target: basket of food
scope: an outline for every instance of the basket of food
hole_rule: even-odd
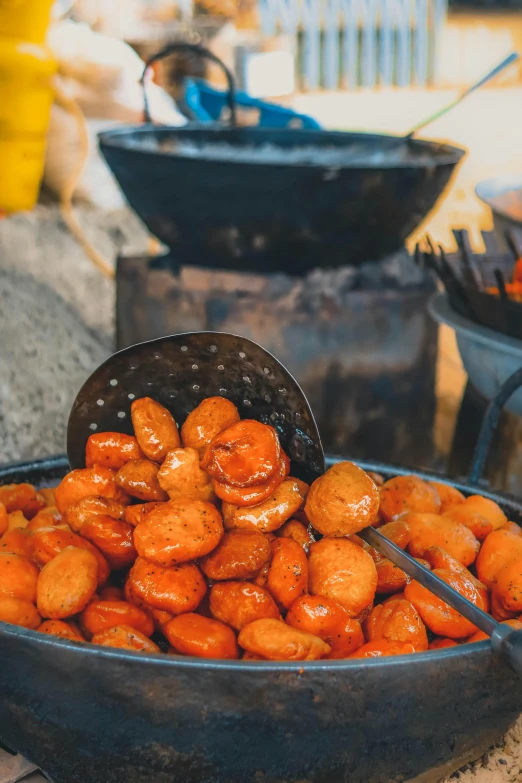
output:
[[[382,465],[323,458],[313,416],[298,385],[273,356],[247,340],[223,334],[199,333],[166,338],[119,352],[94,373],[78,395],[69,423],[69,457],[0,469],[0,688],[0,741],[42,768],[55,783],[97,783],[345,781],[371,783],[413,780],[434,781],[485,751],[517,718],[522,708],[522,679],[515,673],[522,601],[522,504],[473,485]],[[460,613],[424,587],[423,574],[464,604]],[[471,608],[493,639],[466,618]],[[421,581],[407,575],[413,563]]]

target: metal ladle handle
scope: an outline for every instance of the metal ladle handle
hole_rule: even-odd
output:
[[[490,637],[493,649],[515,673],[522,677],[522,631],[517,631],[509,626],[498,623],[494,618],[476,606],[436,575],[417,562],[413,557],[405,552],[375,529],[370,527],[358,533],[360,537],[427,589],[449,605]]]
[[[492,649],[522,678],[522,631],[518,631],[506,625],[498,623],[494,618],[474,605],[450,586],[393,543],[374,528],[367,528],[359,533],[360,537],[399,567],[407,574],[448,604],[490,637]],[[468,479],[471,485],[476,485],[482,477],[486,460],[502,409],[511,396],[522,386],[522,367],[504,382],[500,390],[490,403],[483,420]]]
[[[423,566],[374,528],[367,528],[359,533],[360,537],[399,567],[407,574],[448,604],[490,637],[492,649],[522,678],[522,632],[497,622],[494,618],[473,604],[437,576]],[[522,367],[505,381],[497,395],[491,400],[483,420],[468,479],[471,485],[476,485],[482,477],[486,460],[502,409],[511,396],[522,386]]]
[[[230,110],[230,123],[232,127],[237,127],[236,89],[234,76],[224,62],[208,49],[200,44],[193,44],[185,42],[174,42],[166,46],[150,58],[146,64],[140,82],[143,91],[144,109],[144,119],[145,123],[151,123],[152,121],[146,85],[146,76],[150,67],[157,62],[172,54],[179,53],[191,53],[203,59],[209,60],[219,66],[224,73],[228,84],[227,102]]]
[[[518,52],[513,52],[502,59],[502,61],[495,66],[472,85],[464,90],[459,96],[448,105],[437,111],[433,114],[416,124],[402,140],[407,140],[412,139],[417,132],[441,117],[460,104],[463,100],[489,82],[508,67],[518,61],[520,56]]]

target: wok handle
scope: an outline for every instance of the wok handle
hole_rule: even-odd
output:
[[[419,563],[409,554],[401,549],[376,529],[369,527],[358,533],[361,538],[390,560],[412,578],[462,615],[486,634],[491,635],[498,627],[498,622],[492,617],[475,605],[432,572]]]
[[[514,629],[507,625],[499,624],[491,635],[491,642],[493,650],[520,676],[522,676],[522,631]]]
[[[498,623],[495,619],[475,605],[432,572],[417,562],[414,558],[384,536],[376,529],[370,527],[358,532],[360,537],[435,595],[453,608],[490,637],[493,651],[518,675],[522,677],[522,631],[518,631],[507,625]]]
[[[192,53],[198,57],[212,61],[220,67],[223,71],[227,80],[228,86],[227,101],[230,111],[230,123],[234,128],[237,124],[237,113],[235,96],[236,92],[235,81],[233,74],[225,64],[214,54],[208,49],[198,44],[193,44],[185,42],[174,42],[166,46],[150,58],[146,64],[140,82],[143,91],[144,107],[144,123],[152,123],[146,86],[146,78],[149,68],[155,63],[172,54],[179,53]]]
[[[514,392],[516,392],[522,385],[522,367],[506,380],[497,394],[491,401],[488,407],[482,423],[480,432],[473,456],[468,478],[468,482],[473,485],[478,484],[482,477],[491,442],[496,430],[502,409]]]

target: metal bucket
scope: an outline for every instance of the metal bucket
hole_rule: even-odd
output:
[[[446,324],[455,330],[460,356],[471,383],[486,399],[491,400],[496,396],[505,382],[516,371],[522,367],[522,341],[512,338],[479,325],[455,312],[450,305],[446,294],[437,294],[430,303],[430,312],[437,322]],[[518,390],[506,404],[506,409],[518,416],[522,416],[522,390]]]

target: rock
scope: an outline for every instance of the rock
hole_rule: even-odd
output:
[[[65,452],[68,415],[74,398],[89,375],[112,352],[112,338],[95,333],[87,326],[77,311],[47,285],[26,274],[0,266],[0,463],[24,460]]]
[[[86,255],[62,220],[59,208],[56,204],[39,204],[32,212],[18,213],[0,221],[0,266],[29,274],[46,284],[62,296],[64,300],[80,312],[84,323],[98,334],[102,340],[114,336],[115,283],[101,272]],[[111,263],[118,254],[130,252],[143,253],[149,249],[148,233],[129,209],[110,211],[77,205],[75,209],[75,215],[86,236],[95,249]]]

